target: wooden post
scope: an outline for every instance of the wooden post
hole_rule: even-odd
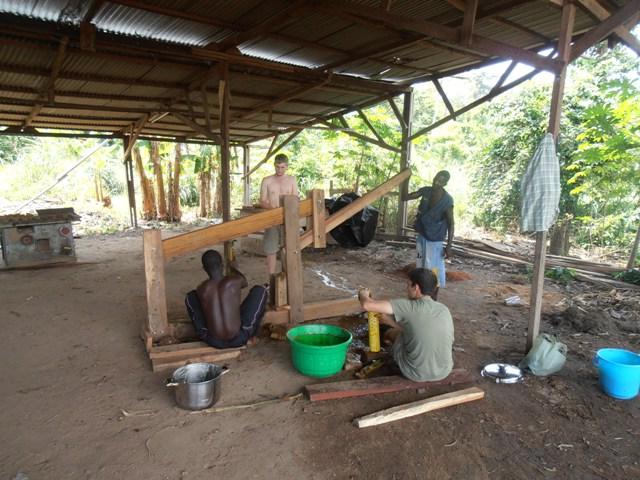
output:
[[[270,290],[271,304],[275,307],[282,307],[287,305],[286,272],[281,272],[276,274],[272,274],[270,280]]]
[[[167,315],[166,289],[165,282],[164,259],[161,235],[161,231],[157,229],[145,230],[143,234],[143,244],[145,268],[146,291],[148,312],[147,325],[143,330],[148,331],[155,341],[169,334],[169,327]]]
[[[403,125],[401,121],[402,133],[401,146],[400,167],[400,171],[407,169],[410,164],[413,108],[413,90],[404,94],[403,117]],[[398,216],[396,233],[403,236],[406,223],[407,211],[406,202],[402,200],[408,195],[409,178],[400,185],[400,194],[398,200]]]
[[[570,46],[575,16],[575,6],[572,2],[565,0],[563,6],[558,51],[560,60],[564,62],[564,66],[554,79],[548,131],[557,140],[559,129],[562,106],[562,101],[566,76],[566,71],[570,56]],[[526,350],[530,350],[539,332],[542,307],[542,300],[544,279],[547,231],[536,232],[536,240],[533,277],[530,298],[530,306]]]
[[[313,189],[309,195],[312,199],[312,215],[313,241],[313,248],[325,248],[326,246],[325,212],[324,197],[324,191],[321,189]]]
[[[637,253],[640,242],[640,226],[639,224],[637,231],[633,247],[632,248],[629,260],[627,265],[627,269],[631,269],[635,267]]]
[[[249,170],[250,166],[250,146],[244,143],[243,148],[243,206],[251,206],[251,190]]]
[[[219,83],[220,113],[221,161],[221,174],[222,212],[223,222],[230,221],[230,144],[229,140],[230,108],[229,75],[228,77],[228,64],[224,63],[220,65],[221,71],[221,79]],[[224,247],[225,259],[227,263],[234,261],[232,246],[231,242],[225,242]]]
[[[137,213],[135,197],[135,191],[133,171],[130,142],[131,140],[127,137],[123,137],[123,146],[125,153],[124,164],[125,168],[128,198],[130,217],[131,226],[137,229]]]
[[[282,197],[284,212],[285,255],[286,261],[287,290],[290,309],[289,314],[289,322],[290,326],[303,321],[303,282],[301,253],[299,231],[299,200],[297,196],[293,195],[286,195]]]

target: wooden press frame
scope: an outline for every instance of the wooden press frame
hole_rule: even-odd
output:
[[[325,217],[324,190],[312,190],[307,199],[299,201],[297,196],[283,196],[282,206],[190,232],[163,239],[159,229],[144,230],[143,238],[146,290],[148,313],[142,327],[142,334],[149,352],[154,342],[166,336],[176,336],[168,320],[167,311],[165,272],[165,263],[173,258],[242,237],[278,225],[285,225],[286,282],[288,305],[266,312],[264,323],[294,325],[303,321],[361,312],[360,304],[356,298],[349,298],[307,303],[303,302],[303,274],[301,250],[310,245],[319,248],[325,247],[326,234],[365,207],[403,183],[410,177],[410,170],[406,169],[379,186],[332,215]],[[311,217],[311,228],[299,236],[299,217]]]

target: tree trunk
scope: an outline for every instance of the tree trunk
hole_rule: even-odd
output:
[[[143,220],[153,220],[157,218],[157,213],[155,197],[152,182],[146,175],[139,148],[135,145],[132,150],[133,159],[134,159],[140,180],[141,189],[143,197]]]
[[[163,177],[162,168],[160,161],[159,146],[159,142],[152,141],[150,144],[150,155],[155,174],[157,195],[158,215],[158,219],[163,220],[167,220],[167,205],[166,201]]]
[[[216,153],[215,157],[212,153],[211,164],[211,176],[213,179],[212,200],[213,199],[212,211],[222,216],[222,190],[221,186],[222,180],[222,174],[220,166],[219,157]]]
[[[181,222],[180,195],[180,185],[181,155],[181,144],[176,142],[174,165],[174,172],[171,187],[172,193],[171,216],[171,221],[176,222]]]
[[[636,264],[636,260],[638,249],[640,242],[640,226],[639,224],[635,239],[627,266],[627,269],[633,269]]]
[[[569,232],[570,232],[571,220],[570,218],[563,218],[554,225],[551,230],[551,236],[549,250],[550,254],[555,255],[568,256],[570,243],[569,241],[570,237]]]

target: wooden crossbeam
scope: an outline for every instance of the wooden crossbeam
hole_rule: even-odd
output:
[[[348,298],[344,299],[330,300],[306,303],[302,307],[302,322],[333,317],[361,313],[363,310],[357,298]],[[289,306],[265,312],[263,324],[270,324],[279,325],[288,324],[290,316],[289,311]]]
[[[344,127],[341,131],[346,134],[353,137],[378,146],[385,149],[400,153],[400,149],[396,147],[390,145],[385,142],[367,136],[359,133],[352,130],[343,116],[337,117]],[[335,126],[330,122],[326,120],[320,120],[320,124],[321,123],[331,128]]]
[[[253,167],[251,169],[243,178],[248,177],[267,161],[270,158],[283,148],[299,135],[302,131],[302,129],[293,132],[281,143],[273,150],[273,145],[277,139],[278,135],[275,136],[267,154],[264,158]]]
[[[174,110],[169,113],[173,116],[189,127],[195,132],[202,135],[211,140],[217,143],[221,142],[220,136],[214,133],[203,126],[190,119],[185,115]]]
[[[365,124],[374,135],[380,142],[386,143],[384,139],[373,126],[363,110],[359,109],[357,110],[358,114]]]
[[[162,246],[165,261],[176,256],[186,254],[203,248],[239,238],[277,225],[282,225],[284,220],[283,208],[279,207],[243,217],[216,225],[211,226],[178,235],[162,240]],[[309,216],[312,211],[311,200],[306,199],[299,202],[299,217]]]

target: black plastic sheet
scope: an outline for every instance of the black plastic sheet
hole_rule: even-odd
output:
[[[379,211],[374,207],[368,206],[355,214],[330,232],[332,236],[341,246],[348,247],[363,247],[369,244],[374,237],[378,221]],[[336,212],[360,198],[355,192],[346,193],[335,199],[325,199],[325,206],[331,214]]]

